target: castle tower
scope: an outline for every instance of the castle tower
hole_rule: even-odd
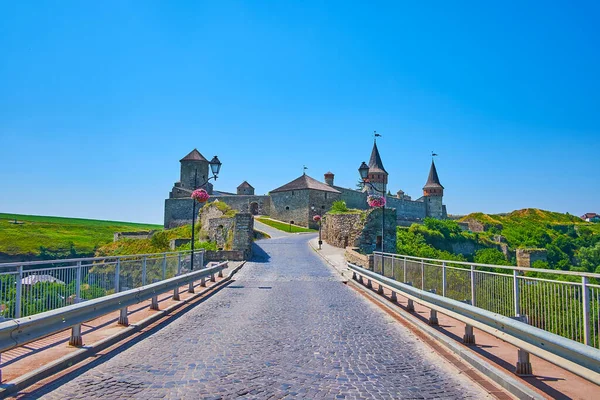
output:
[[[197,149],[193,149],[190,153],[180,160],[181,167],[180,174],[180,179],[181,187],[186,189],[193,190],[203,184],[208,178],[209,162]],[[210,183],[204,187],[212,195],[212,186]],[[194,187],[194,180],[197,173],[196,183],[196,187]]]
[[[324,180],[327,185],[332,186],[334,185],[334,174],[330,171],[324,174]]]
[[[388,174],[384,167],[377,147],[376,142],[374,144],[371,155],[369,163],[369,171],[368,176],[369,182],[379,191],[374,194],[383,195],[387,192]],[[366,186],[367,191],[369,186]]]
[[[439,219],[444,218],[443,205],[442,203],[444,187],[440,183],[434,161],[432,159],[428,180],[423,188],[424,200],[426,204],[427,216]]]
[[[243,181],[237,188],[237,195],[253,195],[255,194],[255,190],[247,181]]]

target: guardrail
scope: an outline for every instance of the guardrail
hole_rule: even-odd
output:
[[[204,250],[194,251],[194,268],[191,268],[191,251],[169,252],[161,253],[39,261],[0,264],[0,317],[7,319],[18,318],[56,309],[85,300],[89,300],[131,289],[141,287],[150,283],[171,278],[188,270],[200,268],[203,264]]]
[[[215,274],[223,276],[222,272],[227,266],[228,262],[223,262],[215,266],[191,272],[159,282],[146,285],[142,287],[113,294],[96,299],[37,314],[29,317],[16,319],[0,323],[0,353],[62,331],[71,328],[70,345],[82,346],[81,324],[113,312],[120,310],[119,324],[128,326],[127,307],[152,298],[150,309],[158,309],[158,296],[173,289],[173,298],[179,301],[179,287],[189,284],[188,292],[194,293],[194,282],[200,280],[200,285],[205,287],[205,279],[209,277],[211,281],[215,281]]]
[[[379,284],[378,292],[383,294],[383,286],[392,291],[391,301],[397,300],[396,293],[400,293],[408,299],[408,311],[414,311],[414,302],[421,304],[431,310],[429,321],[430,325],[437,325],[437,311],[466,324],[464,342],[469,343],[474,343],[473,327],[477,328],[514,345],[519,348],[516,370],[517,374],[531,374],[532,370],[529,358],[529,353],[533,354],[595,383],[600,385],[600,350],[585,345],[535,327],[515,319],[511,318],[423,290],[381,275],[376,272],[348,263],[348,267],[353,271],[353,279],[363,282],[367,278],[367,287],[372,287],[372,280]]]
[[[388,253],[375,252],[374,257],[374,271],[401,282],[412,282],[413,286],[446,297],[465,302],[486,310],[509,317],[526,317],[529,324],[536,327],[596,348],[600,348],[600,285],[591,282],[600,281],[600,274],[483,264],[422,258]]]

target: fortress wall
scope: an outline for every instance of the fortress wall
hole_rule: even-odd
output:
[[[426,205],[424,202],[420,202],[400,199],[387,196],[386,199],[387,203],[387,207],[394,208],[396,209],[398,220],[412,221],[421,220],[426,217]]]
[[[193,199],[189,198],[171,198],[165,200],[164,228],[168,229],[187,224],[190,224],[192,220]]]
[[[327,211],[329,211],[334,201],[340,200],[340,194],[330,192],[326,192],[313,190],[309,190],[308,217],[308,226],[313,229],[318,229],[319,224],[313,220],[314,215],[319,215],[323,216]],[[315,209],[311,210],[313,206]]]
[[[258,215],[270,215],[270,197],[266,195],[259,196],[253,195],[229,195],[227,196],[217,196],[211,197],[209,201],[213,201],[218,200],[224,202],[232,208],[238,211],[245,213],[251,213],[250,204],[256,202],[258,205]]]
[[[296,225],[308,227],[309,213],[309,190],[293,190],[295,191],[277,192],[270,194],[271,199],[270,216],[275,219],[288,223],[291,221]]]
[[[340,187],[334,186],[334,188],[340,191],[341,195],[340,199],[346,202],[347,208],[362,209],[367,209],[368,207],[366,202],[367,198],[367,194],[359,191]]]

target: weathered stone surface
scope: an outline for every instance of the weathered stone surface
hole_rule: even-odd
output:
[[[248,263],[235,278],[235,282],[160,330],[139,340],[113,357],[73,376],[67,376],[31,396],[52,399],[265,399],[269,398],[342,399],[393,399],[408,398],[481,399],[487,397],[484,391],[434,354],[408,330],[391,319],[379,308],[339,281],[339,277],[308,247],[306,241],[314,235],[292,235],[279,239],[262,241],[254,262]]]
[[[530,268],[535,261],[547,261],[547,249],[538,249],[530,248],[528,249],[517,249],[516,252],[517,266],[521,267],[525,267]]]

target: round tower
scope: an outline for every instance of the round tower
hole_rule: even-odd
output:
[[[324,180],[327,185],[332,186],[334,185],[334,174],[330,171],[324,174]]]
[[[181,187],[191,190],[193,190],[205,183],[208,178],[208,172],[209,162],[197,149],[193,149],[190,153],[180,160],[181,167],[180,174],[180,179]],[[212,193],[212,185],[208,183],[205,187],[209,193]]]
[[[376,142],[374,144],[371,155],[369,163],[369,167],[368,180],[377,190],[377,195],[383,195],[387,192],[388,174],[384,167],[377,147]]]
[[[443,198],[444,188],[440,183],[435,164],[432,159],[428,180],[423,188],[423,193],[426,206],[427,215],[434,218],[441,219],[444,217],[442,200]]]

